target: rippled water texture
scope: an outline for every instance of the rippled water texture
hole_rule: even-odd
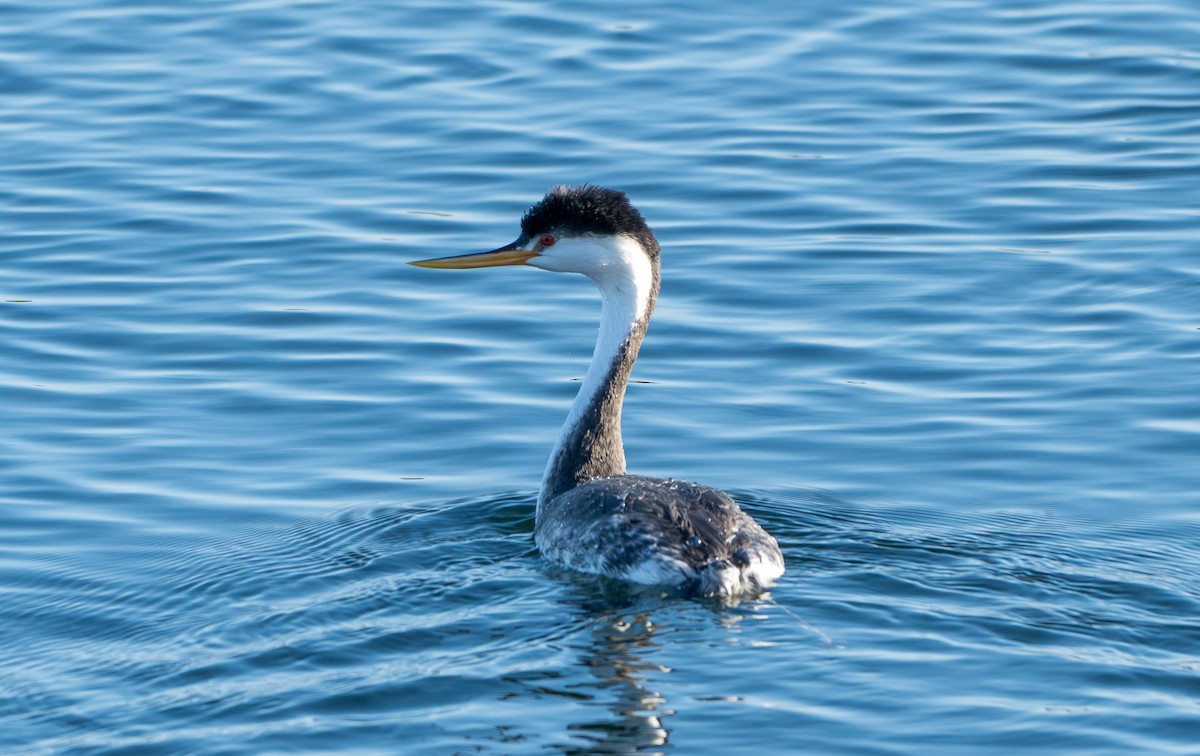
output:
[[[997,753],[1196,753],[1200,722],[1200,45],[1200,6],[1186,0],[1144,2],[475,3],[63,2],[0,4],[0,750],[9,753]],[[726,487],[781,541],[789,571],[771,594],[730,606],[637,590],[549,568],[532,547],[533,506],[543,464],[589,357],[599,305],[587,280],[526,269],[456,272],[409,269],[405,260],[493,248],[514,239],[520,213],[554,183],[590,181],[627,190],[664,245],[663,294],[628,396],[624,430],[632,470]]]

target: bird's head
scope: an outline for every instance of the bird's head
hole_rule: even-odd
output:
[[[653,277],[658,268],[659,244],[637,209],[632,206],[623,192],[589,185],[578,187],[555,187],[522,217],[520,236],[512,243],[489,252],[417,261],[410,264],[422,267],[454,269],[477,268],[524,264],[549,271],[582,273],[595,281],[604,290],[631,278]]]

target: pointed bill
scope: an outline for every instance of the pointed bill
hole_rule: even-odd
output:
[[[466,269],[518,265],[524,264],[530,259],[538,255],[538,251],[522,249],[516,242],[489,252],[461,255],[409,262],[409,264],[420,267],[446,269]]]

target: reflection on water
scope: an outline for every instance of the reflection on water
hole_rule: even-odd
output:
[[[685,747],[702,741],[711,705],[745,706],[746,680],[724,664],[726,654],[747,641],[740,636],[746,619],[773,621],[783,616],[795,622],[793,631],[822,647],[828,640],[770,600],[768,593],[753,599],[733,597],[713,597],[685,602],[669,590],[628,586],[599,577],[556,574],[578,592],[566,602],[586,626],[577,632],[569,658],[572,672],[564,676],[540,677],[525,689],[537,698],[551,695],[576,703],[559,726],[568,737],[565,742],[553,732],[541,734],[548,747],[570,754],[601,753],[626,754],[664,753],[680,746],[672,741],[682,725],[688,728]],[[698,627],[705,628],[698,637],[707,649],[704,653],[679,653],[690,645]],[[682,674],[688,680],[677,680],[676,662],[688,668]],[[750,646],[770,647],[772,642],[750,639]],[[678,691],[673,697],[665,693],[668,688]]]
[[[660,753],[655,749],[667,745],[669,732],[663,721],[674,714],[664,696],[652,687],[651,676],[667,674],[672,670],[653,662],[651,658],[656,648],[654,636],[658,629],[647,612],[630,615],[619,614],[598,622],[593,632],[593,644],[581,657],[580,662],[597,679],[596,688],[610,698],[605,704],[610,716],[589,721],[582,721],[569,726],[569,731],[588,744],[585,749],[565,748],[565,752],[634,753]]]

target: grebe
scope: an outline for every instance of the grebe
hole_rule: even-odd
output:
[[[755,592],[772,584],[785,570],[778,543],[723,491],[694,483],[627,474],[621,431],[622,405],[629,377],[659,292],[659,244],[643,218],[622,192],[593,186],[555,187],[523,216],[518,240],[490,252],[424,260],[410,264],[431,268],[463,269],[523,264],[549,271],[582,273],[596,282],[602,297],[601,323],[593,358],[545,470],[536,509],[535,542],[548,560],[575,570],[648,585],[673,585],[689,593],[730,596]]]

